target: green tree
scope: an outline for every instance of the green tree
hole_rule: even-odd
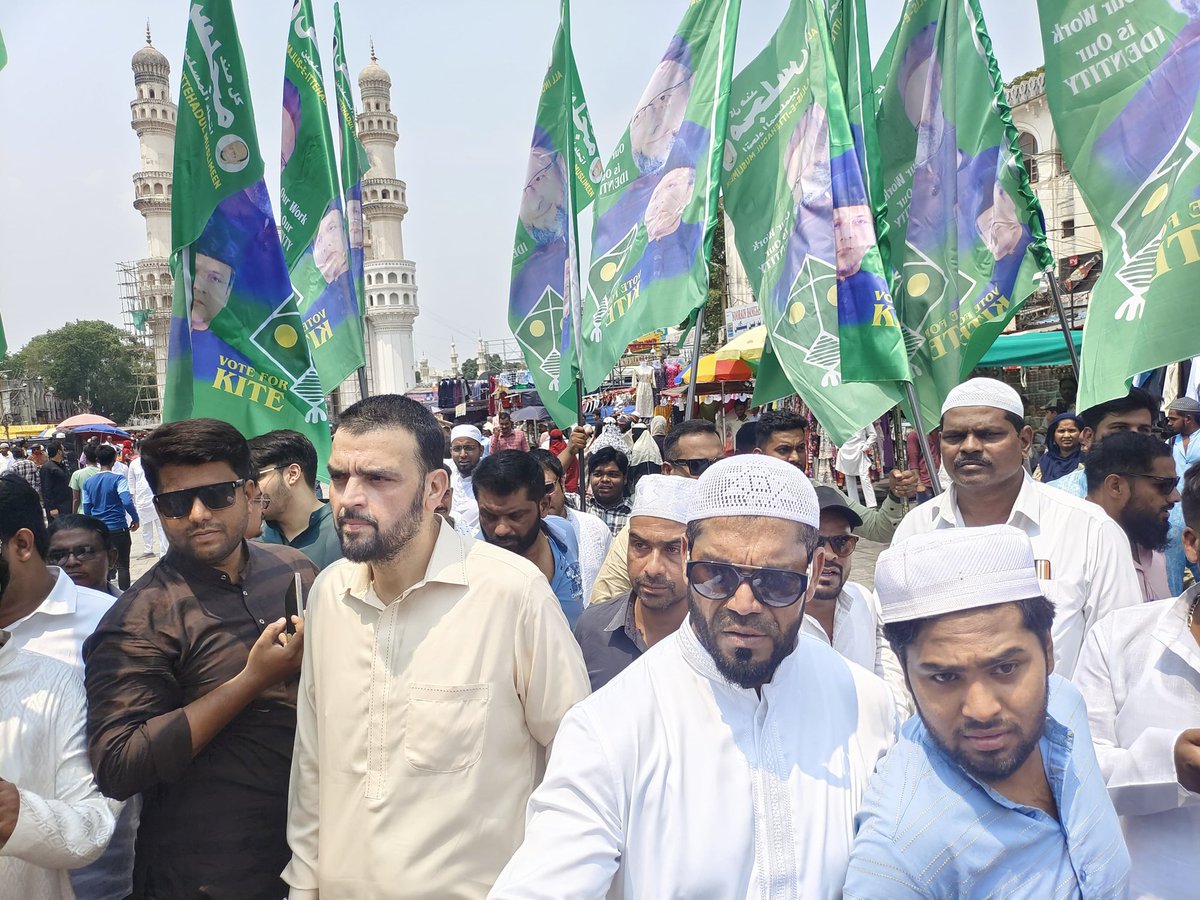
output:
[[[703,332],[701,340],[701,349],[703,353],[713,352],[720,346],[725,320],[725,310],[727,303],[725,217],[722,198],[718,203],[717,220],[709,263],[709,283],[707,299],[703,311]]]
[[[133,413],[137,396],[137,373],[154,366],[150,352],[125,331],[106,321],[76,321],[33,338],[19,351],[8,358],[5,364],[12,377],[41,377],[61,398],[81,401],[93,412],[122,423]]]
[[[498,373],[502,371],[506,368],[502,358],[499,354],[491,353],[487,355],[488,371]]]
[[[477,379],[478,375],[478,364],[476,358],[468,358],[460,364],[460,373],[462,378],[468,381],[473,381]]]

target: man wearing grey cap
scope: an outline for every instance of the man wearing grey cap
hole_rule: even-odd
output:
[[[452,428],[450,438],[450,450],[453,467],[450,483],[453,493],[452,516],[456,524],[470,531],[474,537],[480,534],[478,505],[474,494],[473,475],[483,456],[483,435],[477,427],[467,424],[459,424]]]
[[[649,473],[638,480],[628,526],[627,572],[631,588],[610,601],[584,610],[575,627],[575,635],[582,649],[593,691],[598,690],[653,645],[676,631],[686,617],[688,592],[684,560],[688,504],[695,487],[693,480]]]
[[[719,461],[700,476],[689,504],[687,531],[689,614],[683,625],[567,714],[556,736],[545,779],[530,799],[524,843],[507,865],[490,896],[496,898],[643,898],[840,897],[849,857],[853,819],[877,762],[892,742],[896,713],[887,686],[871,673],[846,661],[826,643],[800,632],[806,603],[816,586],[809,573],[821,571],[824,553],[817,545],[818,503],[810,482],[795,466],[761,455],[743,455]]]
[[[920,897],[1124,898],[1131,862],[1092,744],[1084,699],[1076,688],[1056,674],[1051,627],[1056,609],[1042,594],[1030,539],[1020,530],[1005,524],[919,535],[882,553],[874,575],[887,637],[901,661],[917,708],[870,784],[859,818],[843,896],[865,900]]]
[[[942,406],[942,462],[953,483],[949,490],[907,513],[896,532],[893,543],[897,545],[914,535],[947,529],[1007,524],[1023,530],[1032,543],[1043,593],[1056,608],[1053,630],[1056,669],[1066,677],[1071,676],[1087,631],[1108,611],[1142,602],[1141,590],[1132,562],[1128,540],[1118,525],[1094,505],[1030,478],[1022,462],[1032,440],[1032,430],[1024,422],[1022,401],[1013,387],[992,378],[973,378],[952,389]]]
[[[1190,466],[1200,461],[1200,440],[1195,437],[1196,433],[1200,428],[1200,402],[1187,396],[1175,400],[1167,408],[1168,427],[1174,436],[1170,442],[1182,488],[1182,481],[1184,474]]]

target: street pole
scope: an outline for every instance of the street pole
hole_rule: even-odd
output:
[[[703,306],[696,313],[696,322],[694,327],[693,346],[691,366],[692,370],[688,388],[685,415],[685,421],[693,418],[693,414],[696,385],[698,378],[702,336],[703,316]]]
[[[942,492],[937,467],[934,462],[928,442],[927,432],[923,422],[915,391],[911,382],[904,382],[905,392],[917,434],[919,447],[929,475],[931,490],[934,496],[940,495]]]
[[[368,396],[367,380],[366,375],[365,366],[357,368],[357,378],[360,395],[360,399],[366,399]]]
[[[582,430],[585,425],[583,380],[584,373],[581,337],[582,319],[580,265],[577,240],[578,210],[576,199],[574,101],[574,91],[576,80],[570,22],[570,0],[565,0],[561,9],[562,23],[567,50],[566,56],[567,80],[563,113],[568,144],[564,165],[566,177],[566,187],[569,265],[567,275],[566,294],[569,302],[576,367],[575,392],[576,396],[577,428]],[[577,492],[580,512],[586,511],[585,459],[582,450],[577,455]],[[565,367],[566,357],[560,359],[560,370]]]
[[[1078,354],[1072,338],[1072,333],[1067,321],[1056,273],[1051,269],[1047,269],[1046,273],[1049,279],[1052,297],[1055,305],[1061,330],[1065,339],[1077,383],[1080,377],[1080,364]]]

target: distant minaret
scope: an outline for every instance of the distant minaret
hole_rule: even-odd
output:
[[[370,166],[362,185],[363,210],[366,221],[365,268],[366,315],[372,393],[404,393],[412,387],[416,369],[413,345],[413,323],[419,312],[414,262],[404,259],[402,223],[407,210],[406,183],[396,178],[395,148],[398,141],[397,120],[390,107],[391,80],[387,72],[378,64],[372,42],[370,63],[358,76],[363,108],[358,117],[358,135],[369,157]]]
[[[451,377],[459,377],[459,364],[457,350],[454,342],[452,340],[451,344],[450,355],[449,360],[450,358]]]
[[[153,346],[160,403],[166,379],[168,338],[172,298],[172,281],[169,269],[173,154],[177,107],[170,99],[169,62],[151,43],[150,26],[147,22],[146,44],[131,58],[136,98],[131,102],[132,126],[139,140],[140,169],[134,176],[134,208],[145,217],[148,248],[147,256],[136,263],[137,297],[140,308],[150,311],[148,322]]]
[[[477,352],[476,353],[477,370],[480,374],[488,370],[488,365],[487,346],[481,335],[478,340]]]

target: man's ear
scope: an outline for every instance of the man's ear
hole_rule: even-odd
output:
[[[1026,424],[1019,433],[1019,438],[1021,445],[1023,451],[1028,451],[1032,445],[1034,436],[1033,429]]]
[[[539,507],[539,516],[544,519],[550,514],[551,496],[549,493],[543,495],[538,505]]]
[[[449,486],[449,477],[440,466],[427,473],[424,486],[425,494],[423,506],[427,511],[432,512],[436,509]]]
[[[1083,452],[1089,452],[1094,436],[1094,432],[1092,428],[1086,426],[1081,429],[1080,436],[1080,445]]]

